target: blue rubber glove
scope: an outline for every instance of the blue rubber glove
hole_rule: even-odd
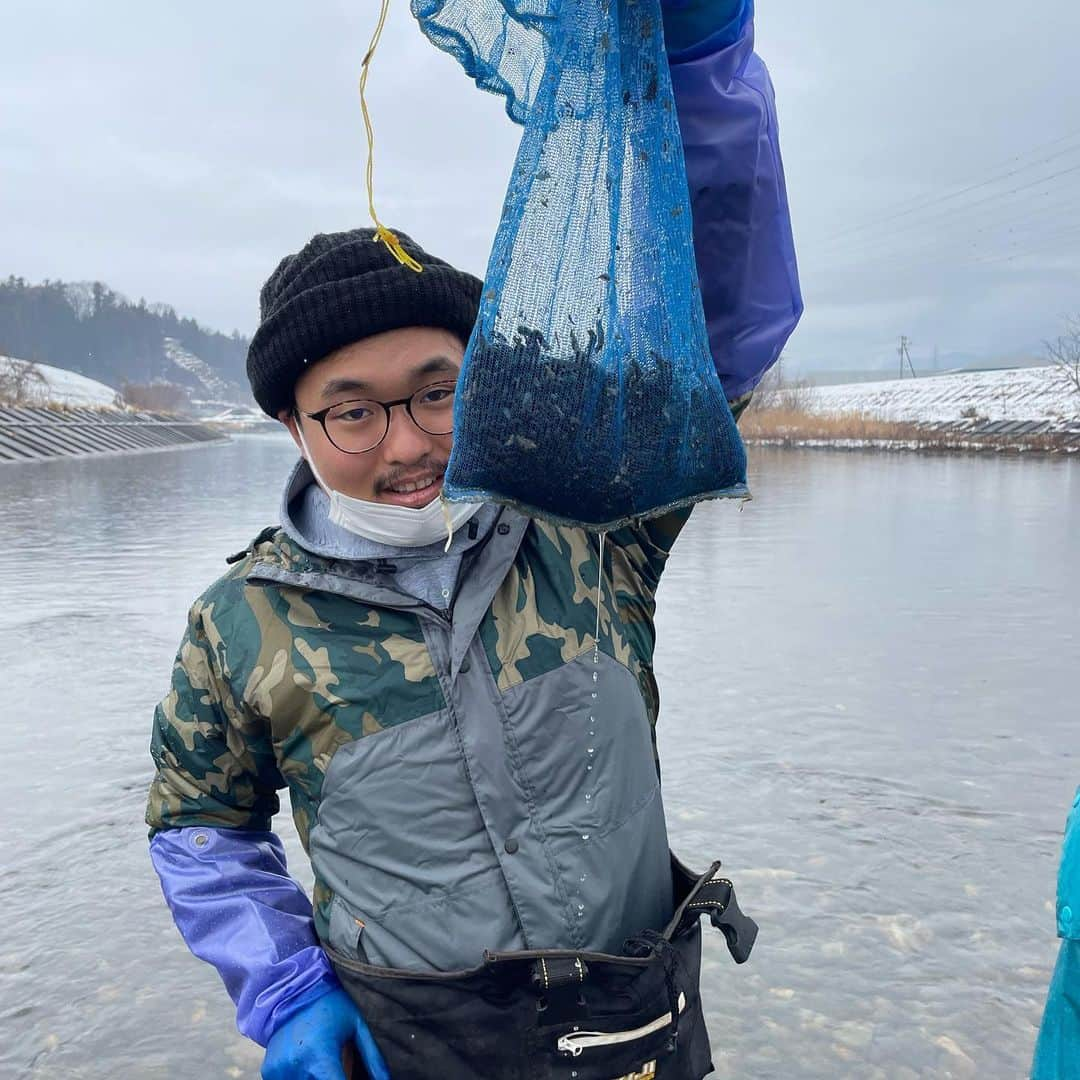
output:
[[[355,1005],[344,990],[337,989],[319,997],[286,1020],[273,1034],[268,1044],[261,1073],[262,1080],[350,1080],[344,1069],[342,1056],[346,1049],[357,1048],[370,1080],[390,1080],[389,1071],[369,1029]]]
[[[666,47],[669,54],[680,54],[696,46],[706,46],[710,52],[727,46],[737,40],[747,19],[752,13],[752,0],[661,0]]]

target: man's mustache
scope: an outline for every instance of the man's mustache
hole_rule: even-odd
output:
[[[376,494],[395,487],[403,483],[407,483],[427,474],[432,474],[439,477],[445,474],[449,460],[432,457],[426,457],[414,465],[398,467],[377,478],[374,487]]]

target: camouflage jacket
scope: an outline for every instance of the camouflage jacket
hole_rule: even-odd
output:
[[[478,964],[484,951],[552,947],[615,950],[629,934],[664,925],[671,913],[668,847],[652,739],[658,702],[652,672],[654,595],[667,554],[689,511],[682,511],[607,534],[596,646],[599,537],[577,529],[547,525],[504,509],[485,540],[467,553],[451,611],[446,615],[401,592],[378,563],[327,560],[310,554],[278,529],[266,530],[193,605],[168,694],[156,711],[152,750],[157,768],[146,815],[152,831],[196,825],[265,831],[278,807],[277,790],[288,787],[298,832],[315,869],[315,922],[321,940],[345,955],[392,967],[444,970]]]

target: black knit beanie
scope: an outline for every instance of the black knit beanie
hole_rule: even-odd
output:
[[[305,368],[342,347],[383,331],[416,326],[437,327],[452,331],[467,343],[478,314],[483,282],[426,252],[404,233],[396,233],[404,250],[424,268],[420,273],[401,264],[375,236],[375,229],[365,228],[316,236],[297,253],[283,258],[260,293],[260,324],[251,342],[247,357],[247,372],[254,397],[263,410],[273,417],[292,406],[294,386]]]

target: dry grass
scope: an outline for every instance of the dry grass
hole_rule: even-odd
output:
[[[904,441],[919,437],[919,427],[913,424],[883,421],[856,414],[818,415],[787,407],[750,409],[740,423],[740,431],[747,439],[786,439],[835,441],[870,440]]]
[[[123,404],[140,411],[173,415],[183,415],[188,406],[188,393],[182,388],[169,382],[156,382],[145,384],[130,383],[125,381],[121,384],[120,395]]]
[[[937,450],[976,450],[980,449],[1054,451],[1067,450],[1070,437],[1054,433],[1027,435],[981,435],[966,429],[963,425],[947,428],[941,426],[925,427],[915,423],[886,421],[856,413],[817,415],[794,407],[749,408],[739,423],[740,431],[747,442],[789,446],[830,445],[841,447],[873,446],[888,449]]]

